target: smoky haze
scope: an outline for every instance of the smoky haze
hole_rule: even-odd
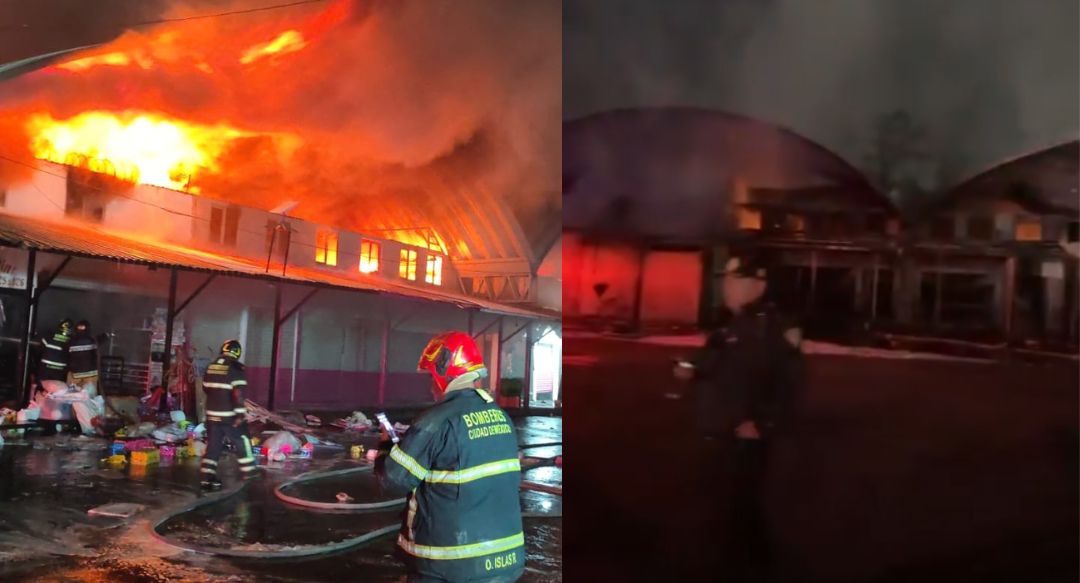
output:
[[[725,110],[785,126],[825,146],[873,176],[877,118],[892,112],[905,112],[916,137],[908,140],[908,172],[928,190],[938,189],[1002,160],[1077,138],[1080,129],[1080,60],[1080,4],[1074,0],[817,0],[725,0],[721,2],[593,0],[567,4],[564,22],[564,49],[567,55],[564,75],[565,119],[575,119],[599,111],[623,107],[687,105]]]
[[[355,0],[150,27],[119,33],[116,23],[266,6],[269,2],[115,3],[119,16],[88,20],[76,43],[53,40],[33,45],[38,52],[115,38],[107,50],[151,52],[155,67],[98,67],[75,75],[29,74],[0,85],[1,148],[18,146],[18,121],[25,112],[46,110],[61,118],[91,109],[143,109],[205,124],[223,123],[246,130],[295,134],[302,138],[300,149],[284,151],[265,138],[240,139],[221,164],[229,171],[200,176],[195,182],[205,193],[266,208],[287,200],[301,200],[295,215],[350,227],[371,227],[362,197],[396,197],[402,206],[433,209],[449,188],[484,190],[508,203],[532,242],[559,219],[558,177],[561,63],[559,45],[560,5],[554,1],[523,2],[428,0]],[[312,33],[307,47],[266,64],[243,67],[236,62],[245,49],[292,27]],[[36,11],[21,19],[45,28],[49,17]],[[17,58],[25,52],[4,42],[4,55]],[[215,72],[209,75],[195,66],[206,62]],[[162,32],[176,32],[174,40],[162,41]]]

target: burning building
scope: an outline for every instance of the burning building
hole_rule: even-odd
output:
[[[564,156],[565,258],[570,271],[565,284],[566,318],[658,327],[691,327],[708,322],[716,303],[715,276],[731,245],[754,247],[771,258],[769,294],[783,307],[802,316],[810,334],[849,337],[867,330],[1072,344],[1077,342],[1076,280],[1078,153],[1075,141],[1008,161],[940,193],[931,205],[903,214],[855,168],[816,144],[781,128],[725,113],[688,109],[648,109],[609,112],[566,123]]]
[[[724,112],[679,108],[611,111],[568,123],[564,130],[564,197],[566,238],[564,256],[569,274],[564,284],[566,318],[597,318],[662,326],[692,326],[708,319],[719,300],[714,292],[716,275],[732,243],[766,248],[779,264],[769,277],[777,279],[771,289],[788,292],[776,300],[809,314],[825,309],[848,316],[860,310],[875,311],[890,301],[885,268],[895,251],[899,217],[892,204],[869,184],[857,170],[824,148],[787,130]],[[838,295],[837,288],[851,291]]]
[[[898,315],[901,322],[938,331],[1062,343],[1077,341],[1077,242],[1080,213],[1078,202],[1080,147],[1076,140],[1002,162],[958,184],[931,205],[918,209],[900,267],[907,301]]]
[[[222,335],[246,338],[253,376],[262,376],[266,402],[319,405],[423,399],[426,391],[410,362],[422,336],[449,327],[468,328],[484,339],[495,371],[504,378],[530,379],[525,398],[553,400],[558,390],[558,281],[549,275],[560,217],[552,164],[543,164],[552,136],[533,128],[559,125],[537,122],[546,114],[558,120],[558,50],[558,11],[548,6],[496,10],[480,5],[442,11],[431,3],[338,1],[234,18],[192,19],[178,11],[159,26],[127,32],[107,44],[35,61],[36,70],[6,81],[0,102],[0,229],[12,274],[6,297],[8,336],[25,348],[25,336],[72,309],[92,312],[99,329],[116,335],[115,350],[136,367],[172,358],[162,338],[154,351],[143,340],[156,309],[163,308],[170,329],[183,323],[184,343],[200,355]],[[507,39],[507,50],[495,53],[489,47]]]

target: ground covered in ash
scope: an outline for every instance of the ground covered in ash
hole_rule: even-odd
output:
[[[387,583],[400,581],[404,573],[392,534],[345,553],[303,560],[273,560],[225,559],[181,551],[156,539],[151,533],[151,524],[199,500],[197,459],[178,460],[144,468],[113,469],[101,466],[109,444],[103,440],[60,436],[8,439],[0,450],[0,580],[56,582],[233,581],[365,581]],[[279,502],[272,491],[278,484],[305,472],[358,466],[339,451],[306,460],[296,459],[266,464],[263,475],[238,494],[168,520],[158,529],[171,539],[201,546],[238,550],[279,551],[338,542],[384,526],[400,524],[400,507],[360,514],[301,510]],[[548,493],[522,490],[528,563],[523,582],[546,583],[561,580],[561,497]],[[306,499],[332,501],[343,491],[357,502],[387,500],[387,495],[364,473],[290,489],[289,493]],[[522,444],[561,442],[561,418],[530,417],[516,420]],[[561,470],[543,462],[524,473],[526,480],[561,487]],[[88,510],[112,503],[134,503],[139,510],[129,517],[90,516]],[[525,455],[549,458],[562,454],[561,445],[527,450]],[[238,473],[230,462],[223,462],[226,491],[238,481]]]

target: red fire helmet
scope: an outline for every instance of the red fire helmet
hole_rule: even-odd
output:
[[[473,339],[468,333],[456,331],[442,333],[430,340],[423,352],[418,364],[418,371],[430,373],[440,391],[444,391],[452,380],[468,372],[476,371],[485,367],[481,353]]]

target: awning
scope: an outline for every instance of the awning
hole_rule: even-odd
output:
[[[561,315],[555,312],[525,309],[433,289],[417,288],[372,276],[357,275],[356,279],[316,269],[288,266],[283,276],[279,267],[267,274],[266,263],[242,257],[224,255],[165,242],[147,239],[135,235],[104,230],[98,227],[74,222],[55,222],[36,218],[0,213],[0,245],[82,257],[263,279],[274,280],[303,285],[314,285],[342,289],[391,294],[451,304],[464,309],[475,309],[508,316],[547,319],[561,319]]]

